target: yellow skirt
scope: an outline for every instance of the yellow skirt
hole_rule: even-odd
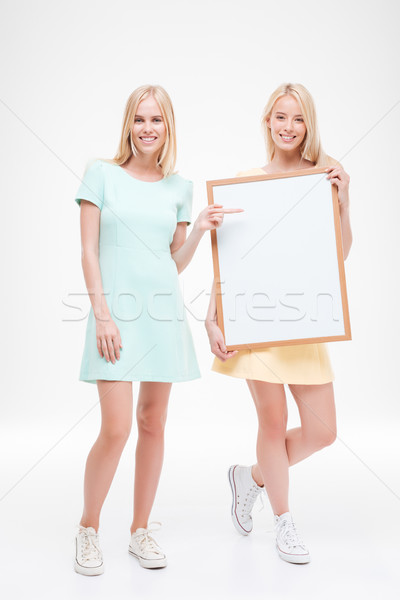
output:
[[[333,381],[334,377],[327,348],[324,343],[314,344],[280,346],[258,349],[239,350],[235,356],[224,362],[216,357],[211,367],[213,371],[230,376],[247,379],[264,381],[273,383],[290,384],[323,384]]]

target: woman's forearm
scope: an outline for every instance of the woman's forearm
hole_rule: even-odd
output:
[[[341,207],[340,212],[341,226],[342,236],[342,240],[344,259],[346,259],[349,253],[352,243],[352,232],[350,222],[349,209],[348,205],[345,207]]]
[[[90,250],[86,251],[82,250],[82,258],[81,260],[86,286],[93,310],[95,318],[101,320],[108,320],[110,317],[110,313],[104,294],[98,256],[94,251]]]
[[[191,232],[185,241],[180,248],[173,252],[171,255],[177,266],[178,273],[182,272],[190,262],[199,243],[204,233],[205,232],[200,230],[195,227],[194,226]]]
[[[215,280],[214,278],[211,290],[209,306],[208,309],[205,324],[206,328],[215,324],[216,324],[217,315],[216,300]]]

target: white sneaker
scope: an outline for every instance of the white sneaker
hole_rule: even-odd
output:
[[[75,537],[75,542],[76,548],[74,566],[76,572],[85,575],[98,575],[104,572],[103,556],[99,544],[99,535],[93,527],[84,527],[78,524],[78,530]]]
[[[131,538],[129,546],[129,553],[138,558],[140,566],[147,568],[158,568],[167,566],[167,561],[166,556],[156,542],[149,534],[159,529],[159,527],[156,529],[151,529],[139,528],[131,534]],[[148,525],[156,524],[161,526],[161,523],[157,522],[153,522]]]
[[[243,535],[247,535],[252,531],[253,525],[251,514],[255,501],[263,489],[263,487],[258,486],[251,474],[251,467],[236,465],[229,467],[228,476],[233,496],[232,501],[231,514],[233,523],[238,532]]]
[[[289,512],[286,512],[279,516],[274,515],[276,536],[276,546],[279,556],[284,560],[293,563],[306,563],[310,562],[310,557],[309,552],[304,543],[301,539],[296,530],[295,525]]]

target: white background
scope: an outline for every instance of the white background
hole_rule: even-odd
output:
[[[1,485],[1,585],[7,598],[97,597],[102,598],[332,598],[357,593],[369,598],[392,597],[399,553],[399,396],[397,387],[398,351],[398,159],[400,96],[397,64],[399,8],[395,0],[329,3],[313,0],[279,3],[262,0],[182,1],[7,1],[2,1],[0,29],[2,65],[1,92],[2,296]],[[255,531],[247,539],[237,535],[230,521],[230,495],[225,472],[231,463],[250,464],[255,458],[256,417],[245,382],[210,372],[211,357],[203,324],[212,272],[210,241],[207,235],[181,280],[203,379],[173,386],[167,429],[165,465],[152,518],[164,522],[157,539],[168,554],[170,566],[156,573],[142,569],[127,553],[131,515],[135,429],[126,447],[103,511],[100,527],[107,572],[102,577],[84,578],[72,570],[74,528],[81,516],[83,473],[86,457],[98,433],[100,418],[96,386],[78,381],[86,321],[71,305],[89,308],[80,261],[79,209],[73,199],[88,158],[115,155],[126,101],[132,90],[143,83],[160,83],[170,93],[176,110],[180,174],[195,182],[194,215],[206,204],[205,180],[234,176],[238,171],[266,164],[259,117],[271,92],[283,81],[303,82],[315,99],[324,149],[342,163],[351,177],[351,214],[354,242],[346,267],[353,341],[330,343],[338,417],[338,441],[291,469],[291,510],[313,558],[307,566],[287,565],[274,553],[270,506],[255,515]],[[295,404],[289,395],[290,426],[299,424]]]

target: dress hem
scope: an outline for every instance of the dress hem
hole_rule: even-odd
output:
[[[98,380],[111,381],[122,381],[131,382],[135,381],[140,382],[157,382],[176,383],[188,381],[191,381],[195,379],[201,378],[201,374],[198,372],[189,376],[185,376],[178,378],[164,377],[152,376],[154,375],[147,376],[129,377],[131,378],[118,379],[99,376],[80,376],[79,381],[96,384]]]
[[[279,381],[268,379],[264,379],[249,377],[248,374],[239,374],[238,372],[232,373],[225,372],[218,370],[214,368],[211,368],[211,371],[224,375],[237,378],[258,381],[263,381],[269,383],[281,384],[296,385],[322,385],[320,384],[330,383],[334,381],[335,377],[328,378],[327,380],[323,379],[319,381],[311,381],[313,382],[307,381]]]

